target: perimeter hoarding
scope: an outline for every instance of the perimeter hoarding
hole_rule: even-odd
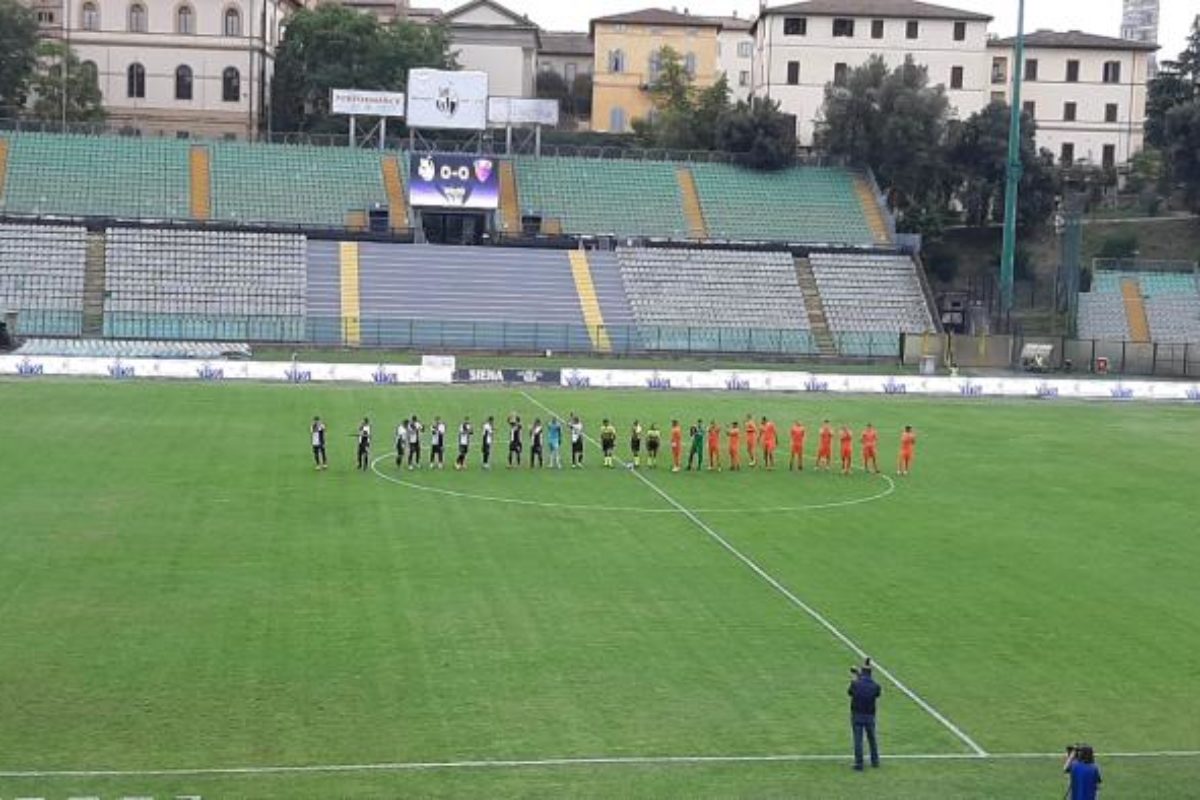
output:
[[[498,208],[499,196],[498,164],[493,157],[453,153],[412,153],[410,157],[409,188],[409,203],[411,207],[487,210]]]
[[[408,125],[415,128],[485,130],[487,122],[488,79],[487,73],[466,71],[447,71],[427,69],[414,69],[409,72],[408,91]]]
[[[494,126],[532,124],[555,128],[559,123],[559,105],[556,100],[498,97],[491,97],[488,103],[488,122]]]
[[[396,92],[366,91],[334,89],[331,96],[331,111],[335,114],[371,116],[401,118],[405,116],[405,94]]]

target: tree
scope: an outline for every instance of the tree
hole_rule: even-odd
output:
[[[1166,116],[1165,122],[1166,149],[1173,179],[1183,186],[1186,202],[1193,211],[1200,211],[1200,99],[1173,108]]]
[[[535,85],[535,93],[537,98],[557,101],[561,114],[567,115],[572,113],[572,95],[563,76],[554,70],[540,70],[536,76]]]
[[[577,116],[581,118],[590,118],[593,94],[593,76],[589,73],[579,73],[575,78],[572,85],[572,94]]]
[[[290,17],[286,33],[278,51],[272,89],[273,123],[277,129],[288,131],[334,131],[343,128],[342,120],[331,117],[329,107],[331,90],[335,88],[394,91],[404,91],[410,68],[423,67],[448,69],[455,66],[447,30],[443,25],[421,25],[401,20],[382,26],[372,15],[357,12],[334,3],[323,3],[314,9],[301,9]]]
[[[1146,138],[1148,143],[1156,147],[1163,147],[1166,143],[1165,120],[1167,113],[1176,106],[1185,104],[1196,98],[1200,85],[1200,14],[1193,22],[1187,45],[1174,61],[1163,61],[1159,74],[1148,83],[1146,118]]]
[[[66,95],[67,101],[65,118],[67,122],[102,122],[106,116],[94,65],[83,66],[75,53],[59,42],[45,41],[38,46],[38,67],[30,83],[33,99],[31,113],[35,118],[48,121],[58,121],[63,119],[63,62],[65,56],[67,72]]]
[[[751,168],[767,170],[784,168],[793,162],[796,149],[796,121],[794,116],[782,113],[778,102],[765,98],[752,98],[749,102],[741,101],[718,118],[714,140],[717,149],[737,154],[741,163]]]
[[[29,84],[37,59],[38,25],[34,12],[17,0],[0,0],[0,116],[13,117],[24,107]]]

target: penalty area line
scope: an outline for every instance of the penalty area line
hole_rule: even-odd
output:
[[[630,470],[632,475],[653,491],[785,598],[819,624],[857,656],[864,659],[869,655],[863,648],[818,611],[795,594],[685,506],[644,475],[640,470]],[[873,667],[895,687],[963,743],[973,752],[975,757],[985,757],[989,754],[968,734],[892,673],[872,656]],[[561,416],[522,389],[521,394],[527,401],[554,416]],[[585,438],[596,447],[598,442],[585,433]]]

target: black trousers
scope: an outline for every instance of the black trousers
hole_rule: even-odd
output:
[[[315,463],[319,466],[326,463],[326,453],[324,445],[314,445],[312,449]]]
[[[421,449],[419,444],[410,444],[408,451],[408,462],[409,466],[417,465],[419,466],[421,459]]]
[[[531,447],[530,454],[530,466],[533,467],[536,460],[536,464],[539,468],[543,466],[543,456],[542,447],[539,445],[535,445]]]
[[[367,470],[369,467],[370,450],[368,446],[359,445],[357,452],[357,461],[358,469],[363,470]]]

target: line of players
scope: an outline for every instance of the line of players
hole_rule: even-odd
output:
[[[726,463],[731,471],[741,471],[743,440],[749,468],[757,468],[760,459],[764,469],[774,470],[778,436],[776,424],[764,416],[758,424],[749,414],[743,424],[733,421],[723,429],[712,419],[706,427],[701,419],[688,428],[689,451],[685,471],[705,470],[705,452],[709,471],[721,471]],[[529,427],[529,467],[562,469],[564,426],[556,416],[546,425],[537,417]],[[419,469],[422,461],[422,437],[427,428],[415,414],[399,423],[395,432],[395,463],[398,468]],[[646,452],[646,467],[656,468],[663,436],[655,422],[645,428],[635,419],[629,431],[632,469],[641,467],[643,444]],[[447,424],[436,415],[429,427],[429,469],[444,469],[447,433]],[[525,426],[515,412],[508,417],[508,469],[522,466]],[[584,467],[584,425],[576,414],[569,415],[566,432],[570,445],[570,465],[574,470]],[[878,474],[878,430],[868,423],[860,435],[862,470]],[[789,470],[803,471],[807,428],[798,420],[791,425]],[[828,419],[819,428],[816,469],[832,469],[834,430]],[[457,430],[458,451],[454,463],[455,470],[465,470],[475,429],[469,417],[464,417]],[[907,425],[901,434],[897,474],[908,476],[915,453],[916,433]],[[314,460],[318,470],[327,469],[325,424],[315,416],[310,429]],[[357,430],[357,469],[369,470],[372,435],[370,420],[365,417]],[[605,418],[599,432],[604,467],[614,467],[618,430]],[[853,472],[854,433],[844,424],[838,433],[841,473],[849,476]],[[683,470],[684,433],[678,420],[673,420],[669,434],[672,473]],[[482,469],[491,469],[496,433],[495,418],[489,415],[481,428]],[[726,441],[727,462],[722,459],[722,436]]]

